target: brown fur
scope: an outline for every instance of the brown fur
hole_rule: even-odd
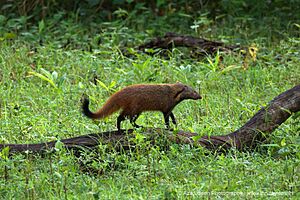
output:
[[[108,99],[101,109],[94,113],[89,110],[89,100],[85,98],[82,105],[83,113],[90,118],[96,119],[97,118],[103,118],[110,115],[115,112],[121,109],[121,111],[117,121],[117,127],[120,131],[120,124],[125,118],[129,118],[132,124],[136,127],[139,127],[135,123],[135,121],[142,112],[147,111],[161,111],[164,115],[166,125],[169,127],[169,117],[171,117],[174,124],[176,124],[176,121],[172,111],[175,106],[183,100],[188,99],[195,99],[193,100],[201,99],[201,96],[194,90],[188,86],[181,83],[177,83],[173,84],[141,84],[133,85],[126,87],[115,93]]]

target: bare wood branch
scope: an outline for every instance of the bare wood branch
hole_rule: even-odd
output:
[[[246,148],[250,149],[262,142],[279,126],[289,118],[292,114],[300,111],[300,85],[297,85],[274,98],[266,107],[262,107],[254,116],[239,129],[226,135],[214,136],[205,136],[195,141],[193,138],[198,134],[181,131],[175,135],[170,131],[162,129],[148,128],[144,129],[144,135],[151,139],[151,135],[156,134],[166,136],[169,141],[174,143],[199,145],[211,150],[226,150],[233,147],[239,150]],[[109,144],[118,145],[125,149],[130,146],[130,140],[133,136],[131,128],[130,130],[124,130],[120,133],[116,131],[110,131],[97,134],[90,134],[61,140],[65,147],[70,149],[77,148],[93,148],[100,144]],[[29,151],[36,153],[44,152],[51,149],[55,146],[55,141],[48,142],[37,144],[0,144],[0,148],[9,147],[11,153]]]

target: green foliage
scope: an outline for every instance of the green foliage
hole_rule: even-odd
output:
[[[144,1],[111,1],[112,8],[100,9],[104,13],[91,12],[89,16],[87,10],[92,11],[103,1],[74,1],[74,7],[69,7],[61,1],[47,1],[49,8],[43,17],[41,7],[29,0],[23,10],[19,1],[12,5],[11,1],[1,4],[3,12],[0,18],[0,143],[35,143],[72,137],[115,129],[117,114],[95,123],[81,115],[80,100],[83,93],[90,96],[92,110],[98,109],[112,93],[125,86],[136,83],[169,83],[181,81],[199,90],[203,98],[200,102],[190,101],[182,102],[173,110],[179,123],[175,130],[186,130],[198,133],[197,139],[204,135],[221,135],[236,130],[263,106],[280,93],[298,84],[300,79],[299,30],[296,11],[284,13],[293,7],[297,9],[299,4],[286,3],[279,1],[269,5],[267,1],[212,1],[199,7],[199,1],[191,1],[191,5],[179,0],[177,5],[169,1],[154,1],[154,10]],[[29,152],[8,156],[9,148],[0,151],[0,199],[185,199],[196,199],[207,198],[230,199],[236,197],[252,199],[273,197],[272,192],[279,198],[296,198],[299,193],[300,148],[299,131],[299,114],[296,113],[276,130],[265,143],[252,152],[238,152],[233,149],[227,154],[215,155],[200,147],[172,144],[163,135],[155,136],[155,145],[142,135],[143,129],[135,129],[133,143],[135,148],[127,150],[107,144],[100,144],[96,150],[66,151],[61,142],[57,142],[53,151],[45,155],[34,155]],[[174,31],[222,40],[227,43],[258,44],[257,60],[249,61],[247,70],[243,70],[244,56],[237,53],[221,53],[199,60],[184,57],[186,50],[181,48],[168,52],[168,59],[136,52],[133,48],[152,37],[168,31]],[[146,112],[139,117],[137,124],[149,127],[164,127],[162,114]],[[124,57],[124,48],[133,53],[134,57]],[[127,121],[122,124],[126,128],[133,128]],[[210,2],[218,2],[216,7]]]
[[[133,36],[133,32],[129,33],[129,38],[116,29],[122,29],[130,27],[140,32],[145,32],[152,36],[157,36],[169,31],[188,33],[193,31],[199,36],[211,38],[216,38],[230,42],[246,44],[248,40],[261,40],[270,46],[270,42],[277,42],[284,38],[299,36],[300,5],[299,0],[288,1],[288,2],[282,0],[274,1],[257,1],[243,0],[229,1],[225,0],[219,1],[189,1],[189,4],[181,0],[175,2],[169,1],[79,1],[78,0],[73,2],[57,0],[51,1],[43,1],[31,0],[25,2],[19,1],[5,1],[0,4],[3,12],[0,16],[0,41],[6,39],[13,39],[19,37],[32,44],[47,42],[51,42],[60,47],[69,48],[82,48],[89,50],[96,48],[105,42],[101,40],[103,34],[108,34],[119,33],[113,36],[117,45],[123,40],[119,37],[125,36],[127,43],[137,43],[136,39],[144,40],[147,35],[143,34]]]

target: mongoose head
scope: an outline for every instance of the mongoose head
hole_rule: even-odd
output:
[[[195,100],[202,99],[202,96],[201,98],[200,94],[190,87],[179,82],[178,81],[175,85],[175,87],[177,90],[177,92],[175,96],[176,101],[181,101],[187,99],[191,99]]]

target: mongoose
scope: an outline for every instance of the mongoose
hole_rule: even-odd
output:
[[[197,92],[190,87],[179,82],[173,84],[141,84],[131,85],[124,88],[113,94],[106,102],[101,109],[94,113],[89,110],[89,99],[84,96],[82,107],[83,113],[88,117],[93,119],[102,118],[108,116],[121,109],[120,114],[117,119],[117,128],[120,132],[121,122],[127,118],[129,118],[131,123],[134,127],[139,127],[135,122],[141,113],[145,111],[160,111],[163,113],[166,127],[169,128],[169,117],[171,117],[173,124],[176,124],[176,120],[172,111],[175,106],[182,101],[186,99],[192,99],[197,100],[202,98]]]

